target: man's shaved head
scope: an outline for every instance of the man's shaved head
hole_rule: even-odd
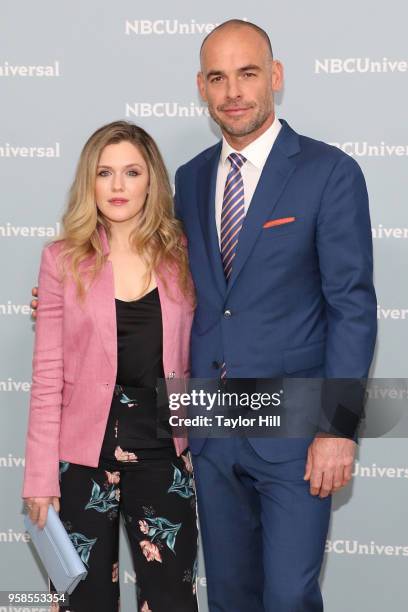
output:
[[[202,53],[203,48],[207,41],[217,32],[219,32],[225,29],[231,29],[250,28],[258,33],[262,38],[266,44],[268,52],[270,53],[270,58],[273,59],[273,52],[271,43],[270,39],[268,35],[262,28],[251,22],[238,19],[232,19],[222,23],[215,28],[205,37],[201,45],[200,50],[200,58]]]
[[[257,137],[271,125],[274,119],[274,106],[273,93],[282,87],[283,68],[280,62],[273,58],[270,39],[265,31],[255,24],[241,20],[234,19],[225,22],[216,27],[203,41],[200,52],[201,69],[196,77],[202,99],[207,103],[210,115],[218,124],[231,146],[238,150]]]

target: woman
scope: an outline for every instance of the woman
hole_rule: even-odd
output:
[[[144,130],[128,122],[114,122],[96,131],[87,142],[81,155],[63,221],[63,238],[44,248],[39,275],[39,294],[23,495],[32,520],[43,527],[50,503],[57,509],[73,542],[88,569],[88,576],[71,595],[69,609],[78,612],[112,612],[119,607],[118,559],[119,511],[124,519],[137,578],[137,601],[142,612],[196,611],[195,580],[197,534],[194,491],[186,438],[170,432],[166,409],[160,409],[156,387],[158,378],[178,379],[189,375],[189,337],[193,311],[193,299],[184,238],[173,213],[171,189],[164,163],[155,142]]]

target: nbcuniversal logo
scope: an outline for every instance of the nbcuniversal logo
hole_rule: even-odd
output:
[[[157,20],[127,20],[125,23],[125,35],[180,35],[207,35],[217,27],[219,23],[198,22],[194,19],[184,22],[177,19],[161,19]],[[246,21],[248,20],[245,16],[242,20]]]
[[[15,456],[10,453],[6,456],[1,456],[0,459],[0,468],[5,468],[24,467],[25,465],[25,457]]]
[[[330,553],[352,555],[381,556],[399,556],[408,557],[408,546],[402,545],[388,545],[378,544],[374,541],[370,541],[369,543],[361,543],[357,540],[340,539],[334,540],[326,540],[325,552]]]
[[[131,117],[180,118],[195,118],[204,116],[209,117],[209,113],[207,107],[191,102],[190,104],[184,105],[177,102],[158,102],[154,103],[142,102],[137,102],[133,103],[127,103],[125,109],[126,117]]]
[[[361,57],[357,58],[348,58],[344,59],[338,58],[333,58],[315,59],[314,70],[315,74],[338,74],[343,73],[347,74],[382,73],[404,73],[408,72],[408,61],[399,59],[395,60],[390,60],[385,57],[379,60],[373,60],[367,57]]]
[[[48,78],[52,77],[55,78],[61,76],[60,67],[60,62],[55,60],[52,64],[44,65],[18,65],[5,61],[0,66],[0,77],[43,77]]]
[[[56,238],[60,234],[61,228],[59,221],[53,226],[18,226],[8,222],[4,225],[0,225],[0,238],[21,238],[36,237]]]
[[[31,388],[31,383],[27,381],[21,381],[15,380],[10,377],[6,380],[0,380],[0,392],[29,392]]]
[[[365,142],[367,141],[357,142],[349,141],[344,143],[334,142],[330,142],[331,145],[341,149],[344,152],[353,157],[404,157],[408,156],[408,144],[389,144],[384,141],[382,141],[376,144]]]
[[[368,465],[363,465],[358,461],[356,461],[353,468],[352,476],[361,478],[384,479],[384,478],[393,479],[408,479],[408,467],[379,466],[375,463]]]

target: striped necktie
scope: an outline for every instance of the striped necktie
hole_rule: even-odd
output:
[[[232,153],[228,156],[231,166],[226,181],[224,191],[221,218],[220,241],[221,256],[225,275],[227,283],[231,275],[233,260],[235,256],[238,243],[239,234],[242,227],[245,216],[244,197],[244,185],[241,172],[241,168],[246,161],[245,157],[238,153]]]
[[[243,155],[234,152],[228,156],[231,166],[225,184],[221,216],[220,243],[221,256],[226,280],[228,281],[231,274],[233,261],[235,256],[240,232],[242,227],[245,216],[244,197],[244,185],[241,172],[241,168],[247,159]],[[221,378],[226,378],[226,365],[223,361],[221,368]]]

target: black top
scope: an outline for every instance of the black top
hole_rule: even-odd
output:
[[[110,456],[117,445],[126,450],[135,450],[139,458],[159,457],[158,452],[164,452],[165,456],[175,454],[169,423],[169,411],[167,396],[162,399],[162,385],[157,395],[158,378],[164,379],[162,357],[163,337],[161,306],[157,287],[139,299],[131,301],[115,300],[116,308],[118,355],[118,365],[115,392],[110,414],[112,425],[107,427],[102,455]]]
[[[161,308],[158,290],[156,287],[140,299],[128,302],[116,299],[118,354],[117,384],[147,388],[156,388],[157,378],[164,378],[162,359],[162,321]]]

